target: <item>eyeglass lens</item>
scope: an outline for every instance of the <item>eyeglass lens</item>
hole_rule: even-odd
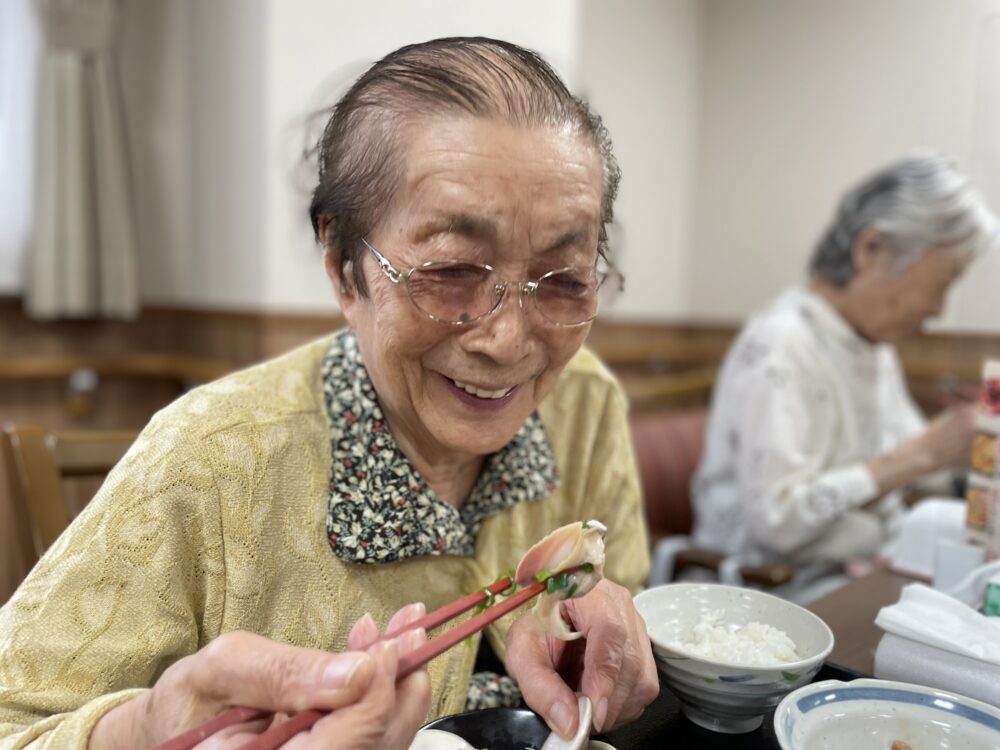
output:
[[[480,265],[456,262],[442,262],[427,264],[413,269],[406,277],[407,290],[414,304],[425,313],[438,320],[455,323],[471,321],[489,314],[498,306],[504,293],[504,281],[492,270]],[[597,315],[601,294],[602,285],[605,275],[590,268],[572,268],[549,273],[538,280],[534,293],[534,302],[539,312],[548,320],[561,325],[576,325],[593,319]],[[517,294],[517,285],[509,284],[507,292]]]

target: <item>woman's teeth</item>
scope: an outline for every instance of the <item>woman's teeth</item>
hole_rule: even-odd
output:
[[[480,398],[489,399],[500,399],[507,395],[512,391],[514,387],[492,391],[480,389],[474,386],[466,384],[453,380],[452,382],[459,388],[467,392]]]

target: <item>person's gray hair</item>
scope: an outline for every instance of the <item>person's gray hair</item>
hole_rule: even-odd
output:
[[[936,153],[924,152],[909,156],[878,171],[853,188],[841,199],[832,222],[818,242],[809,265],[811,275],[839,287],[846,285],[855,273],[852,251],[856,238],[865,228],[872,227],[881,233],[895,258],[893,270],[899,273],[931,247],[942,245],[955,245],[976,255],[998,244],[998,221],[980,194],[948,158]]]

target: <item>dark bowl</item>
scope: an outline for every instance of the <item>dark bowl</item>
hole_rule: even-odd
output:
[[[459,736],[476,748],[489,748],[489,750],[525,750],[525,748],[541,748],[551,732],[543,719],[529,709],[491,708],[442,717],[427,724],[424,728],[451,732]]]

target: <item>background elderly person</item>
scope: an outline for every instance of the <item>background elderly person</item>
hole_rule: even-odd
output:
[[[811,258],[809,285],[784,291],[768,308],[750,319],[727,355],[714,391],[705,452],[693,483],[697,542],[728,553],[796,561],[842,561],[855,556],[872,556],[884,540],[885,519],[901,507],[894,490],[945,467],[968,464],[972,433],[972,406],[949,409],[928,425],[910,398],[892,344],[919,332],[926,318],[940,313],[949,287],[981,249],[996,243],[997,222],[969,182],[939,155],[915,155],[879,171],[848,192]]]
[[[599,730],[630,720],[657,694],[658,684],[644,625],[630,599],[648,571],[646,539],[622,391],[582,344],[597,310],[606,234],[619,174],[605,129],[539,56],[510,44],[486,39],[446,39],[399,49],[370,68],[336,105],[319,146],[319,181],[310,210],[348,330],[190,393],[155,417],[82,515],[44,557],[0,615],[0,735],[19,747],[33,740],[46,747],[117,747],[146,747],[235,703],[282,711],[350,702],[340,694],[357,654],[333,658],[310,650],[363,649],[378,636],[374,625],[411,600],[435,608],[492,580],[549,530],[575,520],[597,518],[608,524],[606,579],[585,597],[565,603],[562,614],[586,639],[569,645],[541,633],[535,617],[506,618],[486,635],[532,706],[564,735],[577,727],[575,689],[592,697]],[[382,711],[369,711],[365,741],[337,733],[335,711],[301,747],[404,747],[427,700],[420,684],[383,689],[395,656],[376,652],[351,701],[381,686]],[[475,648],[455,648],[430,663],[431,716],[463,710],[480,640]]]

